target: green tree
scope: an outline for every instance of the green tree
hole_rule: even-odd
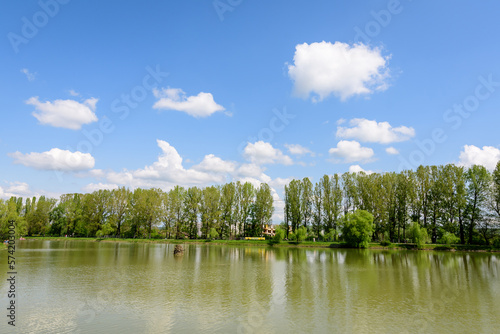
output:
[[[285,194],[287,214],[286,215],[289,222],[291,226],[292,232],[299,228],[303,218],[301,209],[302,187],[302,183],[298,180],[292,180],[287,187],[285,185]]]
[[[255,218],[257,222],[257,226],[255,231],[256,235],[260,235],[262,233],[257,229],[261,229],[265,224],[270,224],[274,210],[273,202],[273,197],[271,191],[271,189],[269,185],[265,183],[262,183],[257,191],[254,207],[255,209]]]
[[[272,242],[273,244],[280,243],[284,240],[286,234],[284,229],[278,227],[278,228],[275,229],[275,234],[272,239]]]
[[[360,248],[367,248],[372,236],[374,228],[373,223],[373,215],[365,210],[358,210],[353,213],[349,213],[345,216],[342,231],[342,236],[346,243],[353,247]]]
[[[227,183],[222,186],[221,191],[221,198],[220,205],[221,209],[220,226],[220,233],[223,238],[229,237],[231,240],[234,236],[236,231],[235,224],[237,219],[236,214],[237,202],[236,185],[233,183]]]
[[[111,200],[111,192],[108,190],[99,190],[91,193],[85,194],[83,198],[83,216],[87,224],[87,236],[95,236],[97,231],[101,229],[102,225],[107,222],[110,214],[109,208]]]
[[[190,238],[198,238],[198,219],[200,208],[201,196],[202,192],[199,188],[195,187],[190,187],[187,191],[185,198],[185,203],[184,207],[186,211],[186,217],[188,225],[187,226],[188,233]]]
[[[440,242],[447,245],[456,244],[461,240],[457,237],[457,236],[452,233],[448,232],[444,232],[442,237],[441,238]]]
[[[7,238],[10,234],[9,233],[9,225],[12,220],[14,224],[15,237],[18,238],[27,234],[27,224],[24,216],[21,215],[22,210],[22,198],[11,197],[10,199],[4,202],[0,209],[1,218],[0,223],[0,233],[3,238]],[[21,207],[20,208],[19,203],[21,203]]]
[[[323,197],[321,184],[320,183],[316,183],[314,188],[313,195],[313,230],[315,233],[316,237],[320,238],[319,237],[322,229],[323,228],[322,223],[322,203]]]
[[[170,190],[168,194],[170,206],[170,209],[172,213],[174,218],[175,230],[175,236],[178,240],[183,237],[181,233],[183,232],[184,222],[185,204],[186,192],[185,188],[179,186],[175,186],[172,190]]]
[[[250,182],[246,182],[242,184],[238,181],[236,184],[236,198],[237,196],[236,205],[236,213],[238,225],[238,231],[241,235],[246,236],[247,226],[246,227],[247,222],[250,212],[250,206],[254,203],[255,193],[256,191],[254,186]]]
[[[130,205],[129,204],[132,194],[128,188],[121,187],[113,190],[111,194],[111,199],[109,204],[110,216],[110,223],[112,227],[111,231],[109,231],[109,227],[106,231],[109,233],[115,232],[117,237],[120,238],[122,233],[122,229],[126,221],[129,216]]]
[[[148,238],[151,238],[152,229],[157,226],[162,216],[162,202],[163,192],[159,189],[155,188],[149,189],[144,189],[138,188],[134,190],[131,199],[131,208],[130,206],[132,225],[131,231],[134,237],[134,238],[142,234],[141,230],[144,229]]]
[[[307,228],[310,224],[311,219],[313,215],[312,205],[313,203],[313,185],[309,178],[305,176],[301,183],[301,189],[300,208],[302,219],[303,226]]]
[[[295,231],[295,240],[297,243],[297,244],[302,242],[306,239],[307,235],[307,228],[304,226],[303,226],[299,228]]]
[[[26,212],[25,217],[27,224],[27,231],[28,235],[35,235],[44,234],[48,232],[50,228],[50,219],[49,215],[51,211],[54,207],[57,199],[46,198],[45,196],[41,196],[36,202],[35,196],[32,201],[26,200],[26,207],[30,210]]]
[[[220,215],[220,192],[219,188],[214,186],[203,188],[200,206],[200,210],[203,227],[203,235],[207,238],[209,238],[209,234],[211,229],[216,227],[218,223]]]
[[[411,239],[413,243],[415,243],[418,249],[423,249],[423,248],[427,242],[428,244],[429,240],[428,234],[426,228],[419,226],[421,225],[417,222],[413,222],[410,226],[409,233]]]
[[[219,234],[216,229],[212,227],[210,230],[209,237],[212,240],[217,239],[219,236]]]
[[[474,230],[478,221],[481,221],[484,217],[484,208],[486,203],[488,191],[490,186],[490,175],[484,166],[474,165],[468,169],[466,174],[467,186],[467,203],[468,235],[468,240],[469,244],[473,243]]]
[[[496,166],[492,174],[492,181],[490,194],[489,201],[489,208],[494,215],[495,215],[497,220],[500,220],[500,161],[499,161]]]

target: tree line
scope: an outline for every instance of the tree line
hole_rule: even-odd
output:
[[[97,237],[107,236],[135,238],[197,238],[220,237],[228,239],[244,236],[260,236],[262,226],[271,222],[273,211],[273,198],[270,186],[264,183],[257,188],[250,183],[233,182],[218,186],[211,186],[203,188],[194,187],[186,188],[178,186],[167,192],[158,188],[144,189],[138,188],[132,191],[124,187],[112,190],[100,190],[85,194],[63,194],[59,200],[43,196],[24,199],[13,197],[8,200],[0,200],[0,233],[5,237],[8,232],[8,221],[16,221],[16,235],[21,236],[49,235],[54,236]]]
[[[314,185],[308,177],[301,180],[292,180],[284,189],[284,219],[279,230],[289,240],[310,239],[331,241],[342,239],[342,229],[348,225],[349,215],[362,210],[373,215],[373,228],[370,232],[372,241],[404,242],[411,239],[411,234],[420,227],[426,231],[433,243],[447,239],[466,244],[488,244],[499,238],[500,210],[500,161],[492,173],[482,166],[477,165],[467,168],[450,164],[442,166],[420,166],[415,171],[409,170],[398,173],[349,173],[325,175]],[[24,199],[13,197],[8,200],[0,200],[0,234],[7,236],[9,219],[16,221],[16,231],[18,235],[38,235],[96,237],[109,236],[135,238],[215,238],[232,239],[245,236],[262,236],[262,226],[271,223],[274,208],[271,188],[264,182],[257,188],[250,183],[233,182],[222,185],[202,188],[177,186],[167,192],[157,188],[130,190],[124,187],[112,190],[100,190],[85,194],[63,194],[59,200],[42,196]]]
[[[292,181],[285,187],[284,196],[285,205],[283,226],[285,231],[295,231],[301,227],[308,229],[308,234],[316,238],[333,240],[341,236],[343,227],[349,214],[362,210],[373,215],[373,228],[371,240],[376,241],[403,242],[411,239],[410,232],[421,227],[428,231],[432,243],[455,237],[457,242],[472,244],[490,244],[495,238],[499,238],[500,212],[500,160],[491,174],[484,166],[477,165],[467,168],[451,164],[440,166],[419,166],[416,171],[408,170],[398,173],[351,173],[324,175],[315,185],[307,178]],[[413,222],[419,226],[412,226]]]

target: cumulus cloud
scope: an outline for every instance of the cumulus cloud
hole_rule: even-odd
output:
[[[31,114],[39,120],[41,124],[54,126],[75,130],[81,129],[82,125],[98,121],[98,119],[95,113],[96,105],[99,99],[93,98],[87,99],[82,103],[72,100],[56,100],[52,102],[48,101],[44,102],[40,102],[38,97],[32,97],[26,101],[27,104],[35,106],[36,111]]]
[[[87,193],[91,193],[98,190],[111,190],[118,189],[118,185],[114,184],[104,183],[100,183],[94,184],[96,183],[90,183],[82,188],[83,191]]]
[[[43,152],[42,153],[34,152],[24,154],[18,151],[13,153],[9,153],[8,155],[13,158],[15,164],[20,164],[40,170],[76,171],[85,170],[93,168],[95,164],[95,159],[88,153],[83,153],[78,151],[72,152],[68,150],[62,150],[58,148],[54,148],[49,151]]]
[[[254,143],[248,143],[244,149],[244,153],[245,158],[258,165],[265,164],[271,164],[278,163],[286,165],[291,165],[293,163],[292,159],[288,156],[282,153],[282,151],[273,147],[270,143],[267,143],[262,141],[258,141]]]
[[[201,163],[192,167],[192,168],[196,170],[208,172],[223,173],[230,173],[234,172],[236,165],[234,162],[229,161],[225,161],[218,157],[212,154],[210,154],[205,156]]]
[[[309,149],[298,144],[285,144],[290,154],[297,155],[302,155],[309,154],[312,156],[315,154],[310,150]]]
[[[344,140],[337,143],[337,148],[330,148],[329,153],[334,157],[343,159],[343,161],[349,163],[349,162],[364,161],[366,162],[371,160],[374,155],[374,151],[370,148],[362,147],[359,142],[355,141],[346,141]]]
[[[395,155],[399,154],[399,152],[396,148],[392,147],[389,147],[385,149],[386,153],[390,154],[391,155]]]
[[[4,186],[0,186],[0,198],[4,199],[8,199],[12,197],[22,197],[26,198],[35,196],[38,197],[42,195],[52,198],[59,198],[60,194],[50,192],[46,192],[41,193],[36,191],[33,191],[27,183],[23,182],[16,181],[14,182],[6,182]]]
[[[197,166],[197,170],[193,168],[187,169],[183,167],[183,160],[175,148],[167,142],[162,140],[157,140],[157,144],[161,150],[159,157],[153,164],[140,169],[132,170],[125,170],[118,172],[112,171],[107,173],[106,179],[110,183],[129,186],[133,188],[140,187],[162,186],[167,187],[178,184],[187,186],[196,185],[204,185],[212,183],[222,183],[226,182],[226,175],[220,173],[221,170],[226,168],[230,165],[223,163],[223,168],[216,171],[212,170],[208,171],[212,168],[216,169],[212,163],[219,160],[214,156],[205,157],[204,161]]]
[[[197,96],[187,96],[183,90],[178,88],[167,88],[160,90],[153,90],[155,97],[159,99],[152,107],[156,109],[175,110],[185,112],[187,114],[197,118],[207,117],[218,111],[225,111],[224,107],[216,103],[211,93],[200,92]]]
[[[349,172],[352,173],[358,173],[363,172],[367,174],[371,174],[374,172],[370,170],[365,170],[359,165],[351,165],[349,168]]]
[[[415,130],[411,127],[401,126],[397,127],[393,127],[387,122],[377,122],[374,120],[369,120],[361,118],[357,118],[349,121],[349,127],[344,127],[338,126],[336,135],[340,138],[355,139],[364,142],[374,142],[384,144],[405,141],[415,136]]]
[[[36,73],[31,73],[27,68],[23,68],[22,70],[21,68],[21,73],[25,74],[27,79],[29,80],[27,81],[34,81],[35,79]]]
[[[255,164],[251,163],[249,164],[241,164],[234,174],[233,177],[235,181],[245,182],[249,182],[255,185],[258,185],[263,182],[271,182],[271,177],[264,173],[264,168]]]
[[[332,43],[323,41],[319,43],[301,44],[296,46],[293,65],[288,66],[289,77],[294,81],[294,93],[300,97],[307,98],[313,93],[313,102],[320,101],[332,94],[338,97],[343,101],[355,95],[365,95],[384,90],[388,87],[387,81],[389,74],[387,63],[390,56],[382,56],[380,48],[372,48],[361,43],[352,45],[339,42]]]
[[[494,170],[499,160],[500,162],[500,149],[496,148],[492,146],[483,146],[482,148],[472,145],[465,145],[459,157],[459,165],[469,167],[473,165],[481,165],[490,170]]]

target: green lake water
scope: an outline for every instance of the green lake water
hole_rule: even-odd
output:
[[[63,241],[17,240],[16,259],[16,331],[7,325],[8,289],[7,251],[0,251],[0,285],[1,333],[388,333],[500,333],[500,254],[459,252],[288,248],[186,245],[184,256],[173,257],[174,245]]]

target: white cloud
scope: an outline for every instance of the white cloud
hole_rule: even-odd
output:
[[[209,158],[205,157],[204,162],[197,166],[199,169],[187,169],[183,167],[183,160],[175,148],[165,141],[161,140],[156,141],[162,152],[153,164],[137,170],[124,170],[120,172],[108,172],[106,180],[110,183],[129,186],[133,188],[140,187],[153,187],[162,186],[167,188],[178,184],[187,186],[194,185],[205,185],[213,183],[222,183],[226,182],[226,175],[222,175],[220,171],[208,171],[211,163],[219,158],[213,156]],[[224,163],[226,169],[228,165]]]
[[[289,165],[293,164],[292,159],[288,156],[282,153],[282,151],[273,147],[270,143],[267,143],[262,141],[258,141],[254,143],[248,143],[244,150],[244,154],[245,158],[258,165],[265,164],[269,164],[280,163],[285,165]]]
[[[30,189],[28,184],[24,182],[9,182],[9,186],[6,188],[0,187],[0,198],[20,197],[25,197],[31,195],[32,193]]]
[[[23,68],[22,70],[21,68],[21,72],[26,75],[27,78],[30,82],[35,80],[36,73],[31,73],[27,68]]]
[[[178,88],[167,88],[160,91],[156,89],[153,92],[155,96],[159,99],[152,107],[156,109],[175,110],[184,112],[196,118],[209,116],[218,111],[225,111],[224,107],[216,103],[211,93],[200,92],[197,96],[186,96],[185,92]]]
[[[205,156],[201,163],[192,167],[192,168],[196,170],[208,172],[223,173],[230,173],[234,172],[236,165],[234,162],[229,161],[225,161],[218,157],[212,154],[210,154]]]
[[[279,190],[283,190],[285,185],[287,185],[294,179],[292,178],[282,178],[278,177],[278,178],[272,180],[269,184],[270,186],[274,188],[278,188]]]
[[[473,165],[481,165],[490,170],[494,170],[499,160],[500,162],[500,149],[496,148],[492,146],[483,146],[482,149],[476,146],[472,145],[465,145],[459,157],[459,165],[469,167]]]
[[[396,148],[392,147],[389,147],[385,149],[386,153],[390,154],[391,155],[395,155],[399,154],[399,152]]]
[[[265,181],[266,183],[271,181],[270,177],[264,173],[264,168],[255,164],[251,163],[249,164],[241,164],[234,174],[234,177],[236,181],[244,182],[248,181],[254,184],[260,183]]]
[[[374,142],[384,144],[405,141],[415,136],[415,130],[411,127],[401,126],[393,128],[388,122],[377,122],[374,120],[370,120],[359,118],[349,120],[349,127],[338,127],[336,135],[340,138],[355,139],[364,142]]]
[[[8,199],[12,197],[22,197],[27,198],[35,196],[38,197],[42,195],[51,198],[59,198],[60,194],[48,192],[44,192],[40,193],[32,190],[28,184],[24,182],[20,182],[16,181],[17,182],[6,182],[7,186],[0,186],[0,198],[4,199]]]
[[[298,144],[285,144],[290,154],[296,155],[300,155],[309,154],[314,157],[314,153],[310,150],[309,149]]]
[[[350,162],[363,161],[368,162],[374,155],[374,151],[370,148],[362,147],[359,142],[355,141],[344,141],[344,140],[337,143],[337,148],[330,148],[329,153],[333,156],[338,158],[342,158],[345,162],[349,163]]]
[[[371,174],[374,172],[370,170],[365,170],[359,165],[351,165],[349,168],[349,172],[352,173],[358,173],[363,172],[367,174]]]
[[[344,100],[356,95],[367,94],[387,89],[388,85],[386,81],[390,75],[387,66],[387,62],[390,56],[382,57],[380,48],[371,48],[361,43],[352,45],[339,42],[332,43],[323,41],[324,42],[308,44],[306,43],[297,45],[294,57],[294,64],[288,66],[288,75],[294,82],[294,91],[299,97],[308,98],[312,93],[316,94],[312,98],[314,102],[320,101],[332,94]]]
[[[14,159],[14,163],[20,164],[40,170],[76,171],[90,169],[94,167],[95,163],[95,159],[88,153],[83,153],[78,151],[74,152],[70,152],[69,150],[62,150],[58,148],[54,148],[49,151],[43,152],[41,153],[35,152],[24,154],[20,152],[9,153],[8,155]]]
[[[114,184],[104,183],[100,183],[94,184],[96,183],[90,183],[82,188],[83,191],[87,193],[91,193],[98,190],[111,190],[118,189],[118,185]]]
[[[44,102],[39,101],[38,97],[32,97],[25,103],[35,106],[36,111],[31,114],[39,120],[41,124],[47,124],[56,127],[60,127],[75,130],[80,129],[82,125],[98,121],[98,119],[94,112],[98,101],[96,98],[90,98],[81,103],[74,100],[56,100],[52,102],[48,101]]]
[[[75,97],[80,95],[79,93],[72,89],[68,91],[70,92],[68,93],[72,96],[76,96]]]

